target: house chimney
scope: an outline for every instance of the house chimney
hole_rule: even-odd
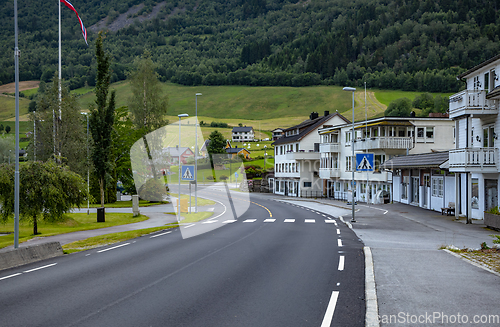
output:
[[[324,111],[324,116],[328,116],[330,114],[329,111]]]
[[[317,112],[312,112],[310,115],[310,120],[313,120],[319,117]]]

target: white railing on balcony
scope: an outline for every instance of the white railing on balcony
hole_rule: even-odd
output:
[[[496,168],[497,154],[498,150],[495,148],[462,148],[464,149],[451,150],[449,153],[449,160],[450,168],[465,168],[469,167],[474,168]]]
[[[320,143],[320,147],[319,149],[320,153],[336,153],[340,152],[340,143]]]
[[[486,91],[482,90],[465,90],[450,96],[449,101],[449,108],[450,118],[452,118],[464,114],[472,113],[477,114],[498,114],[498,106],[496,100],[490,100],[486,99]]]
[[[339,178],[340,176],[340,168],[320,168],[319,171],[319,177],[322,179]]]
[[[408,149],[412,149],[414,145],[412,137],[375,137],[371,138],[356,140],[355,145],[355,149],[357,150],[386,149],[398,149],[403,150]]]

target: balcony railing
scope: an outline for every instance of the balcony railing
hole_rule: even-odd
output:
[[[412,149],[414,145],[412,137],[372,137],[374,138],[360,139],[356,140],[355,145],[355,150],[361,150],[384,149],[397,149],[401,150]]]
[[[285,156],[286,160],[319,160],[320,158],[320,152],[315,152],[311,150],[307,152],[303,151],[295,152],[287,152]]]
[[[319,177],[322,179],[339,178],[340,176],[340,169],[338,168],[320,168],[319,171]]]
[[[496,160],[497,162],[497,154],[498,150],[495,148],[462,148],[464,149],[451,150],[449,153],[449,161],[450,169],[464,169],[468,168],[473,170],[476,169],[484,170],[485,169],[496,171],[497,169]]]
[[[467,114],[484,114],[489,115],[498,113],[498,109],[497,100],[492,100],[486,99],[486,91],[476,90],[465,90],[451,96],[449,99],[449,108],[450,118],[452,118]]]
[[[340,151],[340,143],[321,143],[320,146],[320,153],[339,153]]]

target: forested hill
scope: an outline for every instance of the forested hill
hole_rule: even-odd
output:
[[[95,83],[94,44],[97,29],[108,29],[104,47],[111,53],[113,60],[113,81],[125,79],[134,59],[149,47],[158,66],[157,71],[162,80],[188,85],[202,84],[209,85],[283,85],[298,86],[319,84],[362,85],[365,80],[369,87],[396,88],[407,90],[453,92],[462,87],[462,83],[455,78],[457,74],[499,53],[500,18],[498,12],[500,0],[398,0],[394,1],[368,0],[173,0],[166,1],[142,0],[72,0],[88,30],[89,47],[85,45],[75,13],[62,5],[63,77],[73,88]],[[58,32],[57,28],[58,0],[44,1],[18,0],[19,25],[20,73],[20,80],[51,80],[57,68]],[[14,40],[13,0],[0,0],[0,83],[8,83],[14,80],[13,54]]]

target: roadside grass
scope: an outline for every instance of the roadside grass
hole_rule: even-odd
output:
[[[165,226],[149,228],[123,232],[107,234],[93,237],[63,245],[62,247],[65,254],[68,254],[76,252],[83,251],[103,246],[121,242],[153,233],[159,231],[165,230],[178,227],[178,223],[173,223]]]
[[[38,222],[39,235],[33,235],[33,228],[31,224],[25,221],[20,221],[19,226],[19,242],[21,243],[36,237],[43,237],[79,231],[96,229],[139,222],[149,219],[148,217],[141,215],[134,217],[132,213],[106,213],[106,222],[101,223],[97,223],[97,217],[96,213],[88,215],[85,213],[70,213],[64,215],[65,220],[58,222],[50,223],[43,221]],[[14,244],[14,221],[11,219],[4,224],[0,224],[0,234],[8,234],[0,237],[0,248],[6,247]]]
[[[202,212],[194,213],[181,213],[181,216],[185,218],[179,222],[183,224],[188,223],[193,223],[198,222],[202,220],[206,219],[212,216],[213,214],[213,212],[203,211]]]
[[[125,208],[132,207],[132,200],[128,200],[130,201],[117,201],[113,203],[108,203],[103,206],[106,208]],[[139,200],[139,207],[146,207],[165,204],[166,204],[170,203],[166,201],[156,202],[151,202],[144,200]],[[98,208],[102,207],[100,203],[96,203],[94,204],[90,204],[90,208]],[[81,209],[83,209],[87,208],[87,206],[82,204]]]

